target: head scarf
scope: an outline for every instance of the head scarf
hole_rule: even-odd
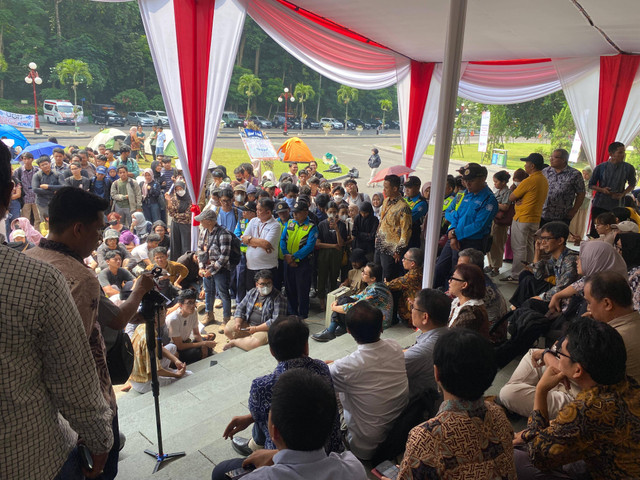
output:
[[[142,212],[132,212],[132,217],[136,219],[136,224],[134,228],[134,233],[139,237],[145,237],[148,233],[151,226],[151,222],[147,221],[144,216]]]
[[[181,187],[185,190],[185,194],[181,197],[176,194],[176,197],[178,201],[178,213],[184,213],[190,211],[191,205],[191,200],[190,195],[186,187],[186,185],[183,181],[177,180],[174,185],[176,187]]]
[[[625,261],[616,251],[613,246],[608,243],[599,241],[589,241],[581,243],[580,252],[580,256],[581,268],[584,276],[586,277],[602,271],[612,271],[617,272],[627,277],[627,267]]]
[[[622,247],[622,256],[626,263],[628,269],[630,270],[640,265],[640,233],[630,233],[622,233],[617,235],[615,241],[616,242],[620,240]]]
[[[26,234],[26,240],[36,245],[38,245],[40,241],[43,237],[31,224],[27,218],[23,217],[18,217],[11,222],[12,231],[18,229],[23,230]],[[20,227],[16,227],[17,224]]]
[[[265,178],[275,184],[277,183],[275,179],[275,175],[274,175],[273,171],[265,171],[262,175],[262,180],[265,180]]]
[[[125,245],[127,245],[133,242],[135,245],[139,245],[139,238],[130,231],[126,230],[121,233],[121,234],[119,238],[119,242]],[[141,212],[137,212],[135,213],[139,213]]]

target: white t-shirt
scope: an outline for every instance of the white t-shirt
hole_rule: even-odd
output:
[[[358,349],[350,355],[337,360],[329,366],[335,389],[344,408],[344,418],[348,428],[349,443],[352,451],[358,458],[365,460],[371,459],[377,447],[386,437],[394,422],[407,405],[409,397],[408,382],[402,348],[395,340],[385,339],[371,344],[358,345]]]
[[[135,260],[136,264],[142,262],[147,259],[149,259],[148,244],[144,243],[139,245],[132,249],[131,254],[132,258]]]
[[[246,254],[247,265],[247,269],[254,270],[271,269],[277,267],[278,263],[278,250],[281,234],[281,228],[279,223],[274,218],[270,218],[267,222],[262,222],[259,218],[255,217],[249,222],[245,231],[245,235],[250,235],[253,237],[269,241],[273,248],[271,253],[267,253],[263,248],[248,246]]]
[[[168,328],[170,338],[181,337],[183,341],[187,341],[190,337],[193,331],[193,329],[198,327],[197,311],[187,316],[182,316],[179,308],[170,314],[166,319],[166,324]]]

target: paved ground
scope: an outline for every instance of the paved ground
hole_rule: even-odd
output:
[[[250,352],[244,352],[235,348],[189,366],[194,374],[161,389],[160,404],[165,452],[185,451],[187,456],[166,464],[156,475],[151,475],[155,460],[144,453],[145,449],[156,450],[156,428],[152,393],[140,395],[134,391],[118,395],[120,428],[127,438],[125,446],[121,453],[119,466],[121,478],[164,480],[168,479],[185,480],[208,478],[217,461],[237,457],[229,441],[223,439],[222,434],[231,417],[248,413],[247,404],[249,388],[253,378],[269,373],[275,368],[276,363],[266,345]],[[356,345],[350,335],[345,335],[327,343],[320,343],[310,340],[310,355],[314,358],[328,360],[340,358],[355,350]],[[397,325],[383,332],[383,338],[395,338],[404,348],[414,344],[416,334],[405,326]],[[324,315],[313,300],[312,314],[307,322],[312,334],[324,329]],[[513,362],[499,373],[487,394],[496,394],[509,377],[517,363]],[[514,291],[513,285],[500,285],[505,297]],[[520,422],[516,427],[521,428],[525,425]],[[218,362],[211,367],[211,360]]]

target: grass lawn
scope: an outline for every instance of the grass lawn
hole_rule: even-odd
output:
[[[551,144],[533,143],[512,143],[505,144],[505,148],[508,152],[506,169],[513,171],[523,167],[523,162],[519,159],[526,157],[531,153],[541,153],[547,161],[547,162],[552,150]],[[471,162],[489,164],[491,159],[490,153],[485,154],[484,162],[482,162],[483,153],[478,151],[478,144],[469,144],[460,146],[456,145],[451,154],[451,159],[466,162]],[[571,166],[580,170],[587,166],[587,163],[582,162],[575,164],[571,164]],[[429,145],[426,152],[427,155],[434,156],[435,145]],[[400,149],[400,145],[394,147]]]

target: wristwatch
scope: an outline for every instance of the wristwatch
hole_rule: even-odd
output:
[[[249,245],[251,240],[252,240],[253,237],[249,235],[247,238],[247,246]]]

